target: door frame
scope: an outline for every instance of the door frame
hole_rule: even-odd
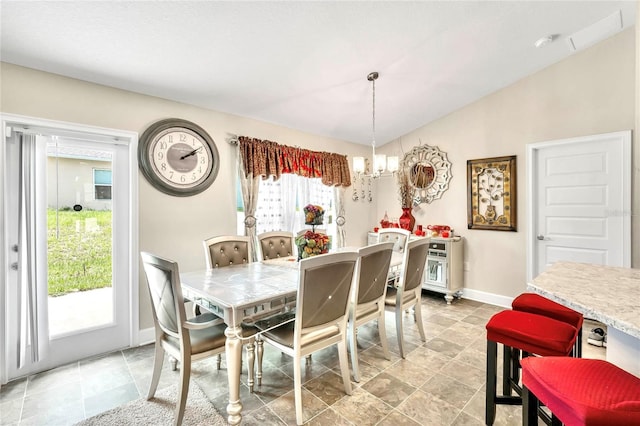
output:
[[[98,139],[110,140],[128,145],[129,149],[128,159],[129,163],[128,177],[130,185],[129,201],[130,211],[128,245],[130,254],[128,275],[129,287],[129,319],[128,339],[130,348],[139,345],[139,316],[138,249],[139,244],[138,231],[138,178],[137,155],[138,133],[134,132],[74,123],[10,114],[0,114],[2,145],[0,152],[0,201],[1,199],[0,218],[3,228],[0,235],[0,304],[2,308],[0,315],[0,385],[6,383],[8,379],[8,371],[7,312],[5,308],[7,301],[7,287],[9,268],[9,242],[6,230],[7,206],[6,200],[8,191],[5,173],[7,169],[5,150],[6,139],[9,135],[9,127],[40,128],[52,129],[62,134],[74,134],[81,133],[90,134]]]
[[[622,173],[623,177],[622,187],[623,199],[623,211],[619,213],[623,215],[623,249],[624,267],[631,267],[631,227],[632,159],[631,130],[592,135],[527,144],[526,149],[526,158],[527,180],[526,188],[527,208],[527,230],[526,237],[527,257],[526,264],[527,270],[526,275],[527,283],[534,279],[533,272],[537,265],[536,234],[536,225],[538,221],[538,214],[536,198],[537,190],[538,167],[537,160],[539,150],[551,147],[572,144],[588,143],[604,138],[618,138],[622,145],[623,157]]]

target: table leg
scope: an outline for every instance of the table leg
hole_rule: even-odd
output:
[[[227,406],[228,422],[231,425],[236,425],[241,423],[241,417],[242,405],[240,401],[240,383],[241,365],[242,349],[243,345],[241,340],[237,336],[242,336],[242,330],[239,325],[238,327],[227,327],[225,331],[226,341],[225,347],[227,366],[228,381],[229,387],[229,402]]]

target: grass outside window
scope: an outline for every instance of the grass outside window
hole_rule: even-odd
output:
[[[112,211],[97,211],[85,210],[77,212],[70,209],[48,209],[47,215],[48,255],[48,292],[50,296],[60,296],[68,293],[95,289],[112,286]]]

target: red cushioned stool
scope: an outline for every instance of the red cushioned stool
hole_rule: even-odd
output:
[[[538,403],[542,403],[563,423],[568,426],[581,425],[600,426],[625,425],[640,425],[640,378],[633,375],[608,362],[603,360],[556,357],[531,357],[522,360],[523,402],[523,425],[537,425]]]
[[[561,304],[554,302],[547,298],[534,293],[523,293],[515,298],[512,303],[512,309],[518,311],[526,312],[545,316],[568,323],[578,330],[578,334],[573,353],[574,357],[582,357],[582,327],[584,319],[582,314]]]
[[[519,405],[523,403],[520,396],[522,391],[519,385],[519,358],[512,355],[512,349],[522,352],[523,358],[530,355],[551,356],[568,356],[571,352],[577,336],[577,330],[567,323],[544,316],[519,311],[505,310],[492,316],[486,325],[487,335],[486,403],[486,425],[492,425],[495,419],[496,404]],[[497,343],[503,344],[503,395],[497,396]],[[518,396],[511,396],[511,390],[515,390]]]

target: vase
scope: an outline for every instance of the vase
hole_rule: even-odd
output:
[[[402,208],[403,212],[399,219],[399,223],[401,228],[413,232],[413,230],[415,223],[415,217],[413,216],[411,210],[413,210],[409,207],[410,208]]]

